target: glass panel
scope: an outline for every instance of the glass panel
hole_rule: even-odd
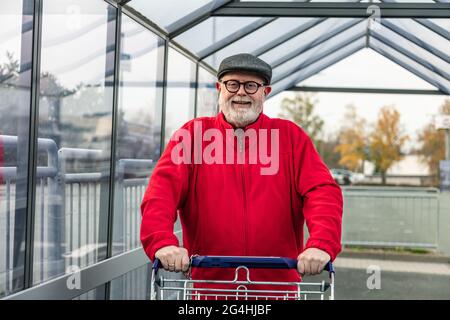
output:
[[[213,8],[214,1],[208,0],[198,0],[194,1],[178,0],[159,0],[155,1],[141,0],[133,0],[127,4],[141,13],[159,26],[167,30],[169,26],[187,15],[204,6],[207,6]]]
[[[408,34],[408,36],[417,38],[419,41],[448,55],[450,54],[450,39],[447,39],[434,32],[416,21],[411,19],[385,19],[381,21],[387,24],[385,25],[394,29],[395,30],[399,29],[402,34]],[[450,30],[450,19],[426,19],[429,21],[435,23],[439,21],[446,22],[448,23],[446,30]]]
[[[340,62],[335,64],[297,85],[307,86],[369,88],[381,88],[404,89],[419,89],[436,90],[433,86],[404,69],[385,57],[370,49],[364,49]],[[386,77],[387,73],[391,76]]]
[[[365,39],[363,38],[348,45],[340,49],[333,52],[322,59],[296,72],[289,76],[284,78],[273,85],[273,90],[269,97],[272,97],[284,90],[289,88],[306,79],[316,74],[322,70],[328,67],[362,49],[365,45]]]
[[[449,68],[448,63],[426,50],[387,28],[382,25],[372,31],[372,35],[380,37],[382,38],[378,40],[386,39],[389,45],[402,51],[402,52],[418,62],[423,65],[427,65],[429,69],[450,79]],[[425,41],[427,40],[423,39]]]
[[[150,263],[139,268],[129,272],[118,278],[110,282],[110,300],[150,300],[150,292],[151,270],[151,265]]]
[[[110,174],[111,135],[114,62],[115,20],[116,9],[102,1],[79,0],[75,2],[68,0],[45,0],[43,4],[41,66],[38,135],[44,149],[38,155],[37,167],[45,167],[43,174],[37,179],[36,190],[34,272],[33,282],[38,283],[62,274],[72,265],[81,268],[104,259],[106,255]]]
[[[162,68],[164,56],[164,41],[125,15],[122,15],[122,29],[119,96],[118,109],[116,160],[116,179],[113,242],[113,254],[117,254],[140,246],[139,232],[140,228],[140,204],[152,170],[160,155],[161,141],[162,85]]]
[[[347,26],[352,23],[357,23],[363,19],[354,19],[330,18],[319,24],[311,28],[299,35],[275,48],[260,56],[260,58],[267,62],[271,64],[276,64],[278,60],[282,59],[284,57],[295,50],[296,51],[302,48],[306,48],[312,44],[318,41],[318,39],[324,36],[331,35],[332,31],[333,31],[339,28],[343,28]]]
[[[421,75],[426,80],[435,86],[448,94],[450,93],[450,81],[447,80],[419,64],[415,61],[407,57],[390,47],[384,44],[376,39],[372,38],[370,44],[371,42],[371,47],[400,65],[419,76]]]
[[[362,37],[365,36],[366,32],[367,23],[363,21],[348,29],[328,40],[314,46],[312,46],[302,53],[297,55],[292,59],[280,65],[273,70],[273,83],[305,67],[318,59],[320,59],[337,50],[341,47]]]
[[[5,0],[0,7],[0,150],[0,298],[22,289],[24,285],[24,256],[27,197],[30,111],[31,69],[33,22],[33,0],[23,1]]]
[[[217,92],[215,85],[217,79],[215,75],[212,74],[205,69],[199,66],[198,84],[197,99],[197,117],[206,116],[216,116],[218,109],[217,101],[218,97]]]
[[[442,28],[448,32],[450,32],[450,19],[425,19],[437,25]],[[450,3],[450,0],[447,2]]]
[[[72,299],[73,300],[106,300],[105,297],[105,285],[102,285],[98,287],[81,295],[77,297]]]
[[[176,41],[193,52],[202,56],[201,51],[235,33],[241,34],[248,26],[252,26],[253,23],[261,21],[268,21],[268,19],[233,17],[226,18],[222,17],[212,17],[190,29],[174,39]]]
[[[296,30],[300,33],[301,32],[300,28],[315,21],[321,20],[317,18],[279,18],[267,25],[249,34],[243,38],[233,43],[221,50],[208,57],[205,61],[212,66],[217,69],[220,63],[225,57],[242,52],[248,52],[253,53],[259,50],[269,43],[275,41],[283,35]]]
[[[165,144],[166,146],[173,133],[185,123],[194,117],[195,93],[195,71],[196,67],[195,63],[174,49],[169,47],[168,62],[168,77],[167,82],[165,130]]]

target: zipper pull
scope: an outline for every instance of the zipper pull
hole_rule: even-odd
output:
[[[237,129],[236,132],[237,138],[238,136],[239,152],[242,153],[244,149],[244,143],[243,139],[244,137],[244,133],[242,129]]]

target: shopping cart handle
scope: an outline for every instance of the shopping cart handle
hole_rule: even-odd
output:
[[[289,258],[279,257],[253,257],[231,256],[194,256],[191,261],[191,267],[210,268],[236,268],[240,266],[244,266],[248,268],[256,268],[279,269],[297,269],[297,260]],[[328,262],[325,268],[326,271],[330,272],[334,272],[334,270],[331,262]]]
[[[208,268],[236,268],[240,266],[244,266],[248,268],[257,268],[280,269],[297,269],[297,260],[289,258],[277,257],[252,257],[230,256],[193,256],[191,260],[191,267]],[[152,267],[155,271],[155,275],[158,271],[158,269],[162,267],[161,261],[156,257]],[[331,261],[326,264],[324,269],[330,273],[334,273],[334,268]]]
[[[331,261],[329,261],[324,268],[324,270],[329,272],[331,275],[331,273],[335,273],[334,268],[334,267]]]
[[[152,268],[155,272],[156,275],[157,273],[159,268],[163,267],[161,261],[157,258],[156,257],[153,263]]]

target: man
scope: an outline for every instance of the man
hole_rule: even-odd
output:
[[[279,256],[297,259],[297,270],[278,270],[275,277],[273,270],[254,270],[251,280],[300,281],[300,274],[313,275],[321,272],[328,261],[335,259],[341,248],[342,193],[319,156],[310,139],[300,127],[288,120],[272,119],[263,114],[263,104],[271,89],[270,84],[272,73],[271,66],[251,54],[239,54],[224,59],[219,67],[216,87],[219,94],[220,113],[215,117],[197,118],[186,123],[172,138],[156,166],[141,205],[142,216],[141,239],[145,251],[151,260],[160,259],[165,270],[178,272],[188,270],[190,255]],[[231,270],[193,270],[192,278],[220,279],[231,280],[235,276]],[[183,232],[183,248],[172,231],[177,216],[178,209]],[[199,128],[213,133],[196,145],[194,140],[198,138]],[[271,151],[265,157],[251,158],[257,147]],[[304,248],[303,244],[303,228],[305,220],[310,236]],[[267,168],[269,154],[273,170],[262,171]],[[209,154],[216,161],[205,161]],[[214,142],[216,152],[210,152]],[[236,152],[230,156],[224,150]]]

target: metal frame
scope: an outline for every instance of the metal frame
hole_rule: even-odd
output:
[[[41,0],[34,0],[33,25],[33,43],[31,81],[31,101],[30,124],[29,150],[28,167],[27,210],[26,226],[24,270],[24,288],[30,288],[33,284],[33,265],[34,243],[35,219],[34,213],[36,192],[35,188],[36,180],[36,166],[37,160],[38,136],[39,103],[40,65],[42,22],[43,6]]]
[[[209,3],[189,14],[183,18],[173,23],[166,28],[169,32],[169,38],[171,39],[201,23],[210,17],[212,12],[220,8],[233,1],[234,0],[216,0],[212,3]]]
[[[170,38],[168,33],[166,32],[154,23],[131,7],[127,5],[122,7],[122,13],[127,15],[131,19],[138,23],[142,26],[155,34],[167,42],[170,42],[171,46],[172,47],[182,53],[193,61],[201,64],[205,68],[209,70],[213,73],[217,72],[214,68],[204,61],[199,61],[199,58],[194,54],[175,41]],[[113,0],[102,0],[112,4],[109,2]]]
[[[450,55],[430,45],[409,32],[389,21],[382,19],[380,22],[382,25],[399,35],[417,45],[424,49],[433,54],[437,57],[449,63],[450,63]]]
[[[389,59],[417,76],[423,80],[438,88],[440,92],[441,92],[445,95],[449,95],[450,91],[440,85],[439,83],[425,75],[421,72],[417,70],[412,66],[397,59],[389,53],[384,50],[385,49],[380,48],[376,48],[372,42],[369,46],[369,47],[383,56]],[[388,45],[381,41],[377,39],[375,40],[379,41],[382,45],[389,47]],[[396,50],[392,48],[390,48],[393,50]]]
[[[232,2],[212,12],[212,16],[243,16],[252,17],[256,16],[261,17],[351,17],[367,18],[371,15],[368,11],[368,7],[375,4],[370,2],[365,3],[339,2]],[[383,13],[383,18],[450,18],[450,3],[377,3],[377,5]]]
[[[448,40],[450,40],[450,31],[448,31],[438,25],[437,26],[434,22],[427,19],[412,19],[415,21],[432,31]]]
[[[427,19],[419,18],[414,18],[413,20],[422,25],[426,27],[432,31],[440,35],[449,40],[450,40],[450,32],[442,28],[431,21]],[[384,3],[388,3],[392,4],[393,3],[397,3],[393,0],[379,0]],[[438,1],[442,3],[444,2]],[[430,4],[433,5],[435,4]]]
[[[198,110],[198,102],[199,76],[199,69],[200,67],[198,63],[196,63],[195,76],[195,91],[194,108],[194,118],[198,117],[197,116]]]
[[[389,39],[383,35],[375,31],[368,30],[370,36],[384,43],[393,49],[401,53],[410,59],[415,61],[424,67],[437,74],[450,82],[450,74],[449,74],[430,63],[416,54],[394,42]]]
[[[292,74],[294,74],[302,69],[307,67],[320,60],[325,58],[332,53],[341,49],[342,48],[346,47],[354,42],[358,40],[362,37],[365,37],[366,32],[364,30],[347,39],[342,43],[333,46],[327,50],[322,52],[321,53],[303,61],[291,69],[286,71],[283,73],[273,78],[273,85]]]
[[[309,86],[295,86],[284,90],[287,91],[291,91],[314,92],[324,92],[347,93],[357,93],[380,94],[406,94],[429,95],[442,95],[443,93],[438,90],[404,89],[375,88],[368,88],[346,87],[331,87]]]
[[[108,212],[107,243],[106,260],[112,256],[114,216],[114,204],[116,168],[116,148],[118,120],[118,105],[119,83],[121,48],[121,31],[122,17],[121,6],[118,6],[115,10],[115,34],[114,69],[112,112],[111,146],[110,163],[109,199]],[[108,300],[110,296],[110,282],[105,283],[105,296]]]
[[[198,53],[199,59],[200,61],[211,55],[236,42],[253,32],[260,29],[276,20],[277,18],[268,19],[262,18],[250,24],[244,28],[237,31],[223,39],[206,48],[202,50]]]
[[[297,28],[264,45],[264,46],[252,52],[252,54],[257,55],[255,56],[260,56],[269,51],[273,49],[279,45],[290,40],[294,38],[300,34],[316,26],[325,21],[326,21],[326,18],[319,18],[314,21],[307,22],[303,24]]]
[[[272,68],[274,69],[283,64],[287,62],[301,54],[323,43],[332,38],[341,34],[355,26],[365,20],[362,19],[358,19],[355,21],[350,21],[342,26],[339,27],[331,32],[322,34],[307,45],[301,47],[280,58],[272,63]],[[338,45],[345,46],[344,42],[338,44]]]
[[[167,100],[166,96],[167,94],[167,84],[168,64],[169,42],[165,40],[164,46],[163,79],[162,99],[161,128],[161,134],[160,155],[164,154],[163,153],[165,148],[165,132],[166,112],[166,104]]]
[[[117,255],[82,269],[79,273],[63,275],[59,277],[11,295],[4,298],[4,300],[32,300],[36,299],[43,300],[69,300],[75,298],[117,278],[128,272],[143,266],[149,263],[148,257],[140,247],[122,254]],[[80,281],[80,289],[69,289],[67,283],[74,277],[79,277]],[[106,295],[106,300],[110,297]]]
[[[299,76],[285,85],[279,88],[274,88],[274,89],[269,96],[269,98],[274,96],[287,88],[290,88],[300,82],[323,70],[336,63],[348,57],[357,52],[365,47],[365,43],[353,49],[348,52],[342,54],[338,54],[337,58],[334,58],[329,62],[322,65],[318,68],[310,72],[305,75]],[[341,48],[337,51],[341,51],[359,40],[364,39],[365,35],[358,39],[344,47]],[[318,60],[316,63],[327,58],[328,57]],[[271,85],[274,86],[281,81],[278,82]]]

